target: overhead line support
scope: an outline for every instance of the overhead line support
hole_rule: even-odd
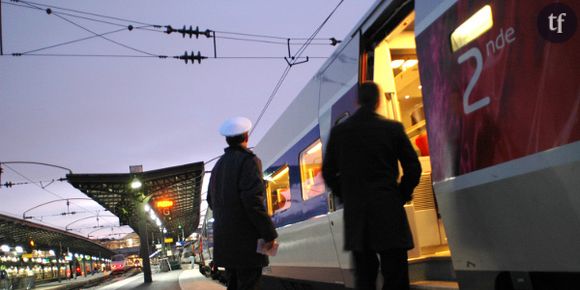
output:
[[[0,55],[3,55],[3,51],[2,38],[3,35],[2,30],[2,5],[0,2]]]

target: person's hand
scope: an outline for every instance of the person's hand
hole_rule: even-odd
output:
[[[276,240],[271,240],[273,241],[266,242],[263,247],[264,250],[267,251],[271,250],[276,242]]]

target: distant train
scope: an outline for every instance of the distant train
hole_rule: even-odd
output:
[[[135,265],[134,261],[123,254],[118,254],[111,257],[111,270],[113,274],[118,273],[123,273],[130,269],[134,268],[136,266]]]
[[[572,40],[557,42],[541,29],[551,20],[542,18],[553,1],[500,1],[481,0],[409,1],[377,1],[275,123],[255,148],[264,165],[267,184],[267,208],[280,233],[278,255],[270,259],[270,266],[264,269],[264,275],[281,283],[310,284],[317,288],[353,288],[352,266],[349,253],[343,251],[343,229],[342,206],[327,189],[321,176],[322,159],[330,129],[354,113],[358,83],[369,80],[379,83],[385,92],[379,112],[385,117],[402,122],[422,162],[423,173],[412,202],[405,205],[416,247],[408,253],[412,264],[439,259],[452,261],[453,274],[462,289],[492,289],[496,288],[539,289],[546,285],[560,289],[572,289],[580,277],[580,178],[580,81],[580,42],[577,34]],[[561,1],[573,11],[580,12],[580,1]],[[204,251],[211,249],[211,241],[204,241]]]

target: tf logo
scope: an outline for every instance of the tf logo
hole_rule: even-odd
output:
[[[539,32],[545,40],[555,43],[561,43],[571,38],[577,30],[577,20],[576,15],[573,9],[566,5],[561,3],[553,3],[543,8],[540,12],[537,19],[537,25]]]

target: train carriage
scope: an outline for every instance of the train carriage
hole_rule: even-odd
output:
[[[270,266],[264,269],[266,280],[336,289],[353,287],[352,265],[348,252],[343,251],[342,207],[325,186],[320,174],[325,145],[332,127],[350,116],[356,109],[357,84],[370,79],[380,84],[385,93],[381,101],[380,114],[403,123],[422,163],[423,173],[412,202],[404,205],[417,247],[409,252],[410,270],[425,269],[434,261],[444,265],[446,274],[411,273],[411,280],[457,280],[461,289],[512,289],[572,289],[580,278],[580,199],[578,174],[580,170],[580,82],[580,44],[578,33],[569,40],[557,42],[542,35],[541,26],[554,24],[543,18],[552,1],[492,1],[488,0],[402,1],[378,1],[358,24],[268,131],[254,149],[264,164],[267,186],[267,207],[280,235],[278,255],[270,258]],[[580,11],[580,2],[562,1],[571,11]]]

